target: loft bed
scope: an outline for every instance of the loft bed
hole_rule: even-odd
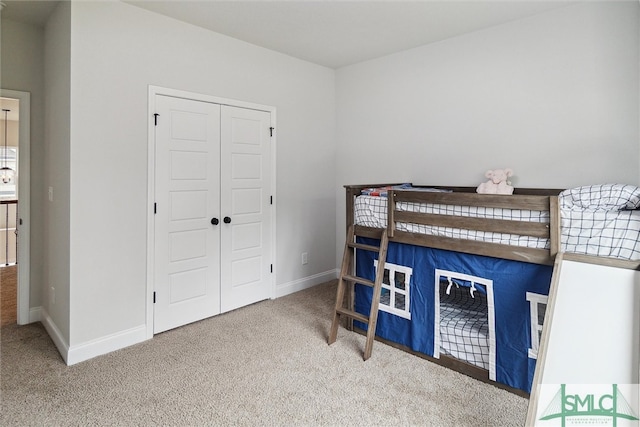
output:
[[[513,195],[477,194],[475,187],[414,186],[409,184],[395,185],[346,185],[346,227],[353,226],[360,243],[374,244],[380,228],[387,228],[389,243],[376,332],[378,339],[405,350],[526,396],[531,388],[555,257],[558,252],[572,252],[586,257],[605,256],[614,259],[640,259],[640,191],[633,187],[619,198],[626,202],[619,210],[610,188],[599,191],[549,189],[516,189]],[[358,250],[356,257],[356,276],[373,280],[377,267],[376,255]],[[372,288],[355,284],[350,303],[358,313],[367,314],[371,303]],[[366,325],[355,321],[352,325],[359,331],[366,331]]]

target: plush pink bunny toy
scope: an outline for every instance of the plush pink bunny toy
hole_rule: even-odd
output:
[[[513,175],[513,170],[508,168],[504,169],[488,170],[484,176],[490,179],[486,182],[482,183],[477,187],[477,193],[486,194],[505,194],[509,195],[513,194],[514,188],[510,185],[511,183],[507,179]]]

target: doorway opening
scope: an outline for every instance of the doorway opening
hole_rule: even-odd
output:
[[[0,104],[0,133],[2,137],[0,145],[0,279],[2,287],[1,325],[17,323],[17,274],[18,270],[17,249],[17,235],[18,189],[17,182],[19,178],[18,163],[18,148],[19,99],[2,98]]]
[[[490,380],[496,381],[495,315],[493,280],[459,272],[436,269],[434,336],[434,357],[438,358],[442,355],[452,357],[460,361],[486,370]]]
[[[29,163],[30,142],[29,131],[30,93],[1,89],[0,94],[0,281],[1,285],[0,290],[0,325],[30,323],[29,302],[30,282],[29,284],[29,240],[30,236],[29,227],[30,214]]]

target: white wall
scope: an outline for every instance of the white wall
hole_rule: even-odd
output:
[[[70,239],[70,224],[73,219],[70,209],[70,148],[69,144],[70,132],[70,71],[71,38],[70,27],[71,7],[69,2],[60,2],[49,19],[45,28],[45,127],[46,142],[45,149],[45,187],[53,187],[53,201],[45,201],[44,212],[46,216],[45,237],[40,244],[45,244],[45,274],[43,286],[43,320],[57,345],[69,346],[71,334],[70,311],[72,306],[69,275]]]
[[[30,291],[29,304],[32,309],[40,307],[42,303],[42,294],[44,251],[43,239],[45,233],[44,224],[45,220],[43,188],[45,163],[44,154],[44,99],[45,95],[44,82],[44,29],[36,26],[21,23],[2,18],[0,26],[0,86],[4,89],[16,90],[30,93],[31,99],[30,133],[31,137],[31,176],[30,203],[31,207],[30,278]]]
[[[273,106],[277,107],[277,257],[276,272],[277,284],[285,290],[303,280],[335,269],[335,202],[333,185],[335,172],[334,71],[176,21],[126,4],[115,2],[73,2],[71,17],[71,271],[71,347],[142,326],[145,321],[147,186],[147,95],[149,84]],[[300,262],[301,251],[309,251],[309,264],[303,267]]]
[[[336,80],[337,89],[339,157],[338,174],[346,182],[400,180],[449,185],[475,185],[480,182],[486,169],[509,166],[515,168],[514,184],[520,186],[563,187],[613,181],[636,182],[638,175],[638,43],[639,7],[636,2],[584,3],[553,11],[338,70]],[[396,167],[390,168],[381,152],[413,154]],[[360,167],[344,168],[359,156],[364,158]]]
[[[486,169],[509,167],[515,169],[514,186],[558,188],[609,182],[637,183],[640,175],[639,116],[639,6],[636,1],[579,4],[336,70],[338,160],[337,164],[338,244],[344,233],[344,206],[342,185],[375,182],[412,182],[422,184],[475,186],[483,180]]]

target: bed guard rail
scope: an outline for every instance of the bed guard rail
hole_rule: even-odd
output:
[[[560,248],[560,219],[557,195],[563,190],[549,189],[516,189],[513,195],[476,194],[475,187],[452,187],[430,186],[428,188],[447,189],[451,192],[437,192],[415,191],[408,189],[396,189],[388,191],[387,200],[388,217],[387,222],[387,232],[390,240],[398,242],[468,253],[542,264],[552,264],[554,259]],[[549,223],[533,222],[505,219],[494,219],[413,212],[397,209],[398,204],[402,202],[494,208],[515,209],[549,212]],[[542,249],[517,246],[416,233],[398,230],[397,223],[401,223],[499,233],[531,237],[549,240],[549,248]],[[394,184],[368,185],[345,186],[347,193],[347,227],[354,223],[354,200],[364,188],[389,186]]]

